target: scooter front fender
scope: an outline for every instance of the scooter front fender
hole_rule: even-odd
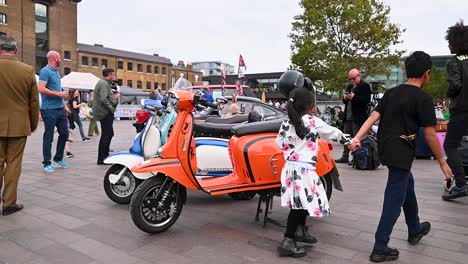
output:
[[[131,171],[135,173],[141,173],[162,174],[173,179],[188,189],[195,190],[199,190],[198,184],[191,175],[187,175],[180,162],[178,159],[154,158],[137,164],[131,168]]]
[[[123,151],[121,152],[117,152],[111,155],[107,158],[104,161],[105,164],[118,164],[126,167],[130,169],[137,164],[142,162],[145,160],[142,156],[131,153],[127,151]],[[153,176],[153,174],[149,173],[133,173],[134,177],[143,180],[147,179]]]

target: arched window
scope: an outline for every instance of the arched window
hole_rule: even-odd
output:
[[[1,13],[0,14],[0,24],[7,24],[7,18],[5,14]]]

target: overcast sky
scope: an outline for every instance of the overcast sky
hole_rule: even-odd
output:
[[[242,54],[247,65],[247,73],[279,71],[285,70],[290,64],[290,40],[288,36],[294,16],[300,13],[299,0],[139,0],[132,1],[116,0],[85,0],[78,4],[78,42],[90,44],[98,43],[108,47],[151,54],[156,53],[168,58],[175,64],[180,60],[187,62],[210,60],[220,60],[237,66],[239,54]],[[433,55],[441,55],[448,54],[447,44],[444,38],[446,29],[462,17],[468,25],[468,0],[384,0],[391,8],[391,20],[407,30],[402,37],[405,42],[399,47],[408,51],[423,50]]]

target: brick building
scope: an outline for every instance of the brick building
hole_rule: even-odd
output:
[[[202,73],[193,71],[190,65],[186,66],[181,62],[177,65],[173,65],[169,58],[162,57],[157,54],[151,55],[120,50],[105,47],[99,44],[92,45],[82,44],[78,43],[78,71],[83,72],[89,72],[99,77],[102,77],[102,69],[106,67],[116,69],[119,85],[122,85],[144,90],[153,90],[159,87],[164,90],[172,87],[173,82],[178,78],[181,72],[190,82],[200,84],[202,80]]]
[[[29,65],[35,65],[37,72],[47,64],[46,54],[50,50],[55,50],[62,54],[61,74],[66,75],[72,71],[89,72],[101,78],[103,67],[109,67],[115,69],[117,73],[117,77],[121,85],[127,86],[144,90],[149,90],[157,88],[167,89],[171,87],[173,82],[182,72],[190,82],[200,84],[202,79],[202,73],[194,71],[190,65],[185,66],[184,64],[172,65],[170,59],[162,57],[156,54],[152,55],[138,53],[108,48],[98,44],[90,45],[77,43],[77,4],[82,0],[0,0],[0,34],[10,34],[17,40],[19,49],[18,58]]]
[[[173,65],[173,77],[172,82],[175,82],[181,75],[181,74],[194,85],[202,85],[203,83],[203,73],[199,71],[194,71],[192,65],[190,64],[185,65],[183,61],[179,61],[177,65]]]
[[[37,71],[47,64],[46,54],[50,50],[55,50],[64,55],[68,55],[69,60],[63,60],[62,73],[66,69],[72,71],[77,71],[77,64],[73,62],[77,60],[77,4],[82,0],[0,0],[0,34],[8,34],[13,36],[17,41],[19,49],[18,58],[29,65],[34,65]]]

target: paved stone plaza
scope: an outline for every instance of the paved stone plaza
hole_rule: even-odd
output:
[[[74,264],[123,263],[127,264],[162,263],[192,264],[199,263],[245,264],[250,263],[368,263],[368,256],[373,244],[373,238],[381,208],[386,179],[386,169],[380,168],[376,171],[356,171],[345,165],[338,165],[345,192],[334,192],[331,203],[333,215],[327,218],[310,220],[311,232],[318,236],[319,244],[308,247],[308,256],[301,259],[277,258],[276,248],[283,235],[283,229],[269,224],[265,228],[254,220],[258,197],[250,201],[236,201],[227,196],[211,197],[201,192],[190,192],[181,216],[174,226],[163,234],[149,235],[136,228],[130,218],[128,205],[118,205],[109,200],[103,191],[102,182],[107,166],[96,166],[98,138],[85,143],[80,142],[76,130],[72,147],[75,158],[67,159],[71,167],[65,170],[58,168],[54,174],[42,173],[42,136],[43,128],[41,123],[39,129],[28,141],[19,188],[19,201],[25,205],[25,209],[18,213],[0,218],[0,263],[18,263],[41,264],[49,263]],[[392,235],[391,245],[400,249],[400,260],[393,263],[429,264],[444,263],[468,263],[468,197],[455,202],[443,202],[440,197],[442,192],[442,177],[436,161],[416,161],[413,167],[422,220],[431,220],[433,231],[416,246],[410,246],[406,241],[407,234],[403,216],[399,221]],[[130,121],[116,121],[112,148],[116,150],[127,150],[135,134]],[[285,224],[288,209],[278,207],[279,202],[276,198],[272,216]],[[334,156],[339,157],[342,147],[335,144]]]

